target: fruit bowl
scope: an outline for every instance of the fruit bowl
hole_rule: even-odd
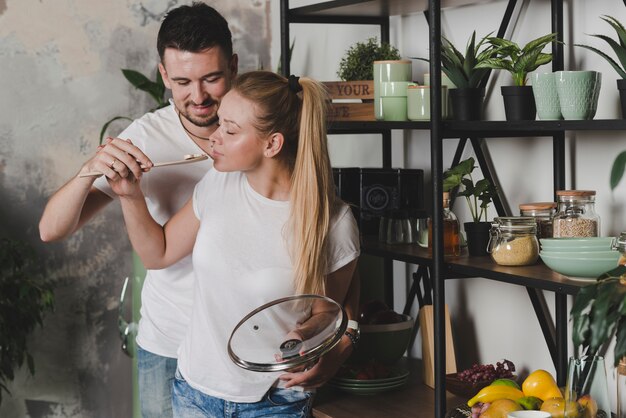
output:
[[[479,381],[474,383],[468,382],[463,381],[458,378],[458,373],[451,373],[446,375],[446,390],[451,393],[458,396],[462,397],[471,398],[483,388],[487,386],[492,383],[493,379],[491,380]]]

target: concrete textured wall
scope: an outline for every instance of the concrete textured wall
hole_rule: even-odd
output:
[[[132,271],[130,249],[117,203],[111,205],[87,227],[63,243],[45,244],[39,242],[37,224],[47,198],[70,177],[95,150],[102,124],[115,115],[140,116],[154,104],[148,96],[133,89],[122,76],[120,68],[132,68],[154,77],[157,61],[156,36],[161,19],[167,10],[192,1],[173,0],[0,0],[0,203],[0,233],[27,240],[36,248],[48,275],[56,284],[56,311],[46,317],[43,329],[37,330],[29,342],[36,366],[36,374],[32,377],[22,369],[11,386],[12,396],[4,396],[0,412],[2,418],[35,417],[131,417],[131,361],[122,353],[117,332],[118,300],[123,280]],[[270,0],[221,0],[208,3],[220,10],[230,22],[236,52],[240,53],[240,70],[274,67],[270,62]],[[124,128],[122,124],[112,127],[112,135]]]

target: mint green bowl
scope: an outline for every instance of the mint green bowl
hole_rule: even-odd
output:
[[[540,253],[541,259],[549,268],[558,273],[574,278],[596,278],[602,274],[617,267],[620,253],[615,251],[613,256],[609,258],[571,258],[571,259],[552,256],[543,252]]]
[[[541,250],[546,253],[590,253],[595,252],[605,253],[611,251],[611,247],[601,246],[582,246],[578,247],[574,246],[542,246]]]
[[[617,261],[619,258],[620,254],[617,250],[581,251],[550,251],[542,250],[539,255],[546,255],[553,258],[568,259],[614,259]]]
[[[414,322],[410,316],[406,315],[402,315],[404,320],[400,322],[389,324],[364,324],[360,325],[361,337],[359,342],[349,359],[349,363],[354,364],[363,364],[371,361],[375,361],[387,365],[393,365],[404,355],[408,348],[412,334]]]
[[[566,247],[572,248],[581,247],[602,247],[609,251],[616,237],[586,237],[584,238],[540,238],[541,249],[560,247],[558,248]]]

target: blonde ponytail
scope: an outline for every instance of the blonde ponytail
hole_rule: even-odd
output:
[[[336,205],[336,200],[326,136],[326,120],[329,97],[325,88],[321,83],[309,78],[296,78],[292,76],[289,81],[280,75],[266,71],[254,71],[239,75],[233,86],[242,96],[253,101],[260,109],[255,126],[263,135],[278,132],[283,134],[285,141],[279,157],[284,161],[291,173],[291,186],[290,193],[291,209],[286,238],[290,246],[295,275],[296,294],[325,294],[325,277],[327,273],[327,239],[332,216]],[[297,82],[302,89],[298,93]]]

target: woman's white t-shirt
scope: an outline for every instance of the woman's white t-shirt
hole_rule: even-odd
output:
[[[293,267],[284,236],[290,208],[289,202],[271,200],[255,192],[249,184],[244,173],[224,173],[211,169],[195,188],[193,196],[193,209],[201,224],[192,255],[196,282],[193,309],[189,330],[179,350],[179,370],[190,386],[209,395],[235,402],[255,402],[260,400],[282,372],[269,373],[248,371],[234,364],[228,355],[227,346],[231,332],[242,318],[256,308],[275,299],[294,294]],[[329,237],[329,273],[337,270],[359,256],[359,240],[358,229],[351,211],[346,204],[342,206],[332,220]]]

